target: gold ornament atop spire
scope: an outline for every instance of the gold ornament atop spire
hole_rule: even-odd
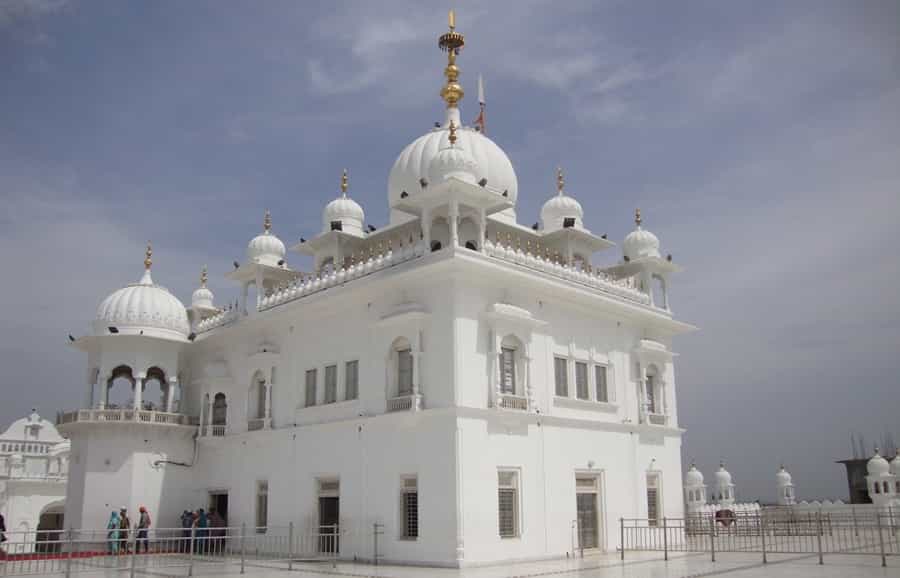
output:
[[[458,83],[459,69],[456,65],[456,57],[461,49],[464,45],[464,35],[455,31],[455,13],[451,10],[448,17],[449,31],[440,36],[438,44],[440,49],[448,54],[448,64],[444,71],[447,81],[445,85],[441,90],[440,95],[447,104],[447,108],[456,108],[459,101],[463,98],[464,94],[462,86]]]
[[[557,186],[558,192],[561,196],[563,193],[565,182],[564,178],[563,171],[561,167],[557,167]]]
[[[642,223],[641,210],[638,208],[636,208],[635,213],[635,222],[636,226],[640,227]]]
[[[144,261],[145,269],[149,271],[152,265],[152,246],[149,240],[145,252],[145,257]]]
[[[452,147],[454,146],[457,140],[457,136],[456,133],[457,129],[455,124],[452,119],[449,124],[449,141]]]
[[[346,193],[348,188],[348,173],[347,169],[343,169],[340,188],[341,188],[342,196],[346,197]]]
[[[266,233],[270,232],[272,225],[271,214],[268,208],[265,212],[264,219],[264,230]]]
[[[201,270],[200,281],[200,285],[202,288],[206,288],[207,282],[208,280],[207,267],[208,266],[204,265]]]

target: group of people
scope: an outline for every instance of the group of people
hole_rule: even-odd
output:
[[[194,536],[193,548],[194,552],[218,551],[226,535],[226,521],[216,510],[212,509],[208,512],[201,508],[194,511],[184,510],[180,518],[182,530],[182,551],[188,551],[191,535]]]
[[[112,511],[107,526],[107,539],[109,554],[130,553],[129,537],[132,527],[127,508],[123,506],[119,511]],[[149,530],[152,523],[150,515],[146,507],[140,505],[138,522],[134,529],[136,533],[135,538],[135,552],[140,553],[142,544],[145,553],[149,552]]]

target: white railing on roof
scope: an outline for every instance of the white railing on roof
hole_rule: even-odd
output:
[[[56,424],[62,425],[79,422],[97,423],[102,422],[118,422],[122,423],[133,422],[164,425],[180,425],[193,426],[198,425],[198,417],[184,414],[142,410],[136,411],[132,409],[89,409],[60,413]]]
[[[279,287],[262,299],[259,309],[264,310],[332,287],[341,285],[347,282],[422,256],[426,249],[424,241],[420,240],[414,244],[402,246],[377,255],[370,256],[367,260],[353,264],[345,268],[338,268],[323,275],[298,278],[288,284]]]
[[[587,286],[607,293],[643,304],[650,305],[649,296],[636,288],[633,279],[613,279],[602,271],[590,272],[558,263],[552,259],[523,250],[521,248],[485,240],[484,245],[484,253],[489,256],[513,263],[560,278]]]
[[[202,333],[208,331],[214,328],[229,324],[239,318],[239,310],[236,306],[231,308],[225,309],[213,315],[198,322],[196,326],[196,333]]]

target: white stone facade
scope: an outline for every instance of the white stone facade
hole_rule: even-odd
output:
[[[348,534],[340,541],[342,557],[370,556],[372,524],[384,524],[383,559],[450,567],[565,556],[577,541],[587,548],[615,549],[618,518],[683,516],[680,447],[672,339],[695,328],[672,317],[667,281],[679,268],[658,252],[659,241],[648,251],[639,219],[637,249],[605,268],[592,263],[615,244],[589,232],[580,205],[564,193],[561,174],[555,200],[542,230],[515,223],[516,177],[506,153],[480,132],[461,125],[459,111],[448,96],[447,121],[403,150],[390,174],[391,225],[363,230],[363,210],[349,198],[346,178],[337,201],[325,206],[322,232],[292,248],[313,259],[312,274],[292,269],[267,213],[263,233],[251,241],[247,259],[227,275],[241,287],[236,304],[216,309],[204,276],[187,312],[191,328],[182,328],[167,291],[152,282],[150,251],[140,289],[139,316],[116,310],[73,344],[88,355],[88,382],[83,409],[63,414],[60,427],[73,441],[66,517],[76,527],[102,527],[112,508],[148,506],[158,527],[175,526],[182,509],[227,504],[227,524],[316,526],[338,521]],[[126,407],[109,408],[108,385],[124,383],[134,393]],[[158,383],[163,397],[152,409],[143,393],[148,383]],[[152,303],[164,308],[161,319],[153,318]]]

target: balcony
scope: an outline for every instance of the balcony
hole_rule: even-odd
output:
[[[270,429],[270,420],[267,418],[252,418],[248,420],[248,431],[257,431],[265,429]]]
[[[528,399],[525,397],[508,394],[501,394],[499,400],[499,407],[505,409],[511,410],[528,411]]]
[[[668,416],[664,414],[660,413],[647,413],[645,417],[646,417],[646,422],[652,425],[666,426],[668,422]]]
[[[219,425],[210,425],[209,427],[210,435],[213,437],[225,437],[226,433],[227,426],[223,424]]]
[[[400,396],[388,399],[386,405],[386,412],[407,411],[417,411],[421,409],[422,399],[422,395],[409,394],[411,395]]]
[[[178,426],[199,426],[199,420],[197,416],[148,410],[120,409],[90,409],[86,410],[78,410],[59,414],[57,421],[58,426],[80,423],[137,423],[155,425]]]

